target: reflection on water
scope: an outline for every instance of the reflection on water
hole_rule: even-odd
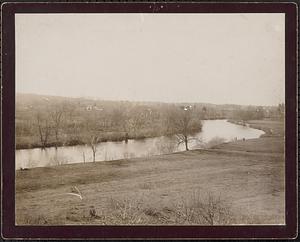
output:
[[[147,157],[155,155],[171,153],[184,150],[184,144],[177,145],[177,141],[175,137],[163,137],[148,138],[141,140],[128,140],[128,143],[122,142],[104,142],[99,144],[97,149],[96,158],[97,161],[106,161],[118,159],[127,159],[135,157]],[[16,150],[16,169],[31,167],[38,167],[60,165],[69,163],[90,162],[93,160],[91,147],[84,145],[82,146],[73,146],[65,147],[40,149],[40,148],[20,150]],[[206,120],[202,122],[203,126],[202,131],[194,135],[196,139],[191,141],[189,144],[190,149],[201,147],[213,140],[219,139],[225,142],[237,139],[246,139],[257,138],[264,133],[263,131],[230,123],[225,120]]]

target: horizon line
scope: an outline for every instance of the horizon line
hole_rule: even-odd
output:
[[[100,97],[92,96],[65,96],[50,94],[29,93],[27,92],[17,92],[16,90],[15,95],[20,94],[42,96],[48,96],[66,98],[74,98],[72,99],[80,98],[84,98],[95,101],[104,101],[123,102],[132,102],[151,103],[155,103],[174,104],[184,104],[188,103],[193,104],[201,104],[220,105],[227,105],[246,106],[258,106],[271,107],[275,107],[282,103],[285,104],[285,102],[279,102],[278,104],[268,105],[264,105],[246,104],[226,103],[218,104],[209,102],[193,101],[192,102],[186,101],[175,101],[171,102],[163,101],[156,101],[142,100],[144,101],[138,100],[130,100],[122,99],[118,100],[108,99],[104,99]]]

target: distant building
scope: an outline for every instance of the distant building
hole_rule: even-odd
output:
[[[88,111],[92,111],[93,107],[89,105],[89,106],[86,107],[87,112]]]
[[[103,108],[99,108],[95,105],[91,106],[93,105],[88,105],[86,108],[87,111],[91,111],[94,110],[99,111],[103,111]]]

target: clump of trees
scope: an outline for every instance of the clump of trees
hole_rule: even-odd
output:
[[[62,107],[56,106],[50,113],[50,115],[52,123],[52,128],[54,132],[55,136],[55,145],[56,149],[60,141],[60,131],[64,116],[63,115],[65,111],[63,105]]]
[[[83,143],[87,144],[92,148],[94,162],[97,150],[96,144],[103,141],[110,140],[109,134],[111,139],[122,140],[126,140],[129,138],[140,138],[164,135],[175,135],[178,139],[178,144],[184,143],[186,150],[189,150],[188,143],[194,139],[191,134],[201,131],[201,123],[202,109],[197,110],[194,106],[166,105],[157,106],[137,105],[126,105],[126,109],[118,106],[110,110],[105,108],[90,111],[82,110],[77,115],[74,107],[64,104],[49,105],[43,109],[37,110],[36,117],[37,135],[39,138],[41,147],[56,146],[69,142],[73,142],[70,137],[76,138],[82,140],[79,144]]]
[[[47,148],[48,140],[50,133],[51,127],[48,119],[43,116],[39,111],[36,116],[37,123],[38,133],[40,140],[43,150],[46,146]]]
[[[262,107],[249,107],[247,108],[241,109],[236,111],[233,116],[234,119],[239,120],[247,121],[248,120],[259,120],[264,118],[265,114],[265,113]]]
[[[59,106],[61,105],[49,106],[49,105],[45,107],[45,110],[38,110],[35,117],[36,117],[36,125],[38,130],[38,134],[42,148],[44,148],[50,145],[49,143],[49,139],[53,136],[54,136],[54,142],[52,142],[56,148],[61,142],[61,133],[63,124],[64,124],[66,112],[64,105]]]
[[[265,107],[259,106],[255,106],[239,107],[239,108],[232,111],[231,112],[230,118],[237,120],[247,121],[248,120],[259,120],[267,118],[267,119],[271,119],[276,120],[284,118],[285,112],[285,107],[284,103],[281,103],[277,106],[271,106]]]

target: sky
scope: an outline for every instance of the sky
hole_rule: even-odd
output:
[[[271,13],[267,14],[111,14],[15,14],[16,34],[16,92],[75,97],[94,97],[107,100],[122,100],[172,102],[203,102],[219,104],[264,105],[276,105],[284,101],[285,76],[284,41],[284,14]]]

